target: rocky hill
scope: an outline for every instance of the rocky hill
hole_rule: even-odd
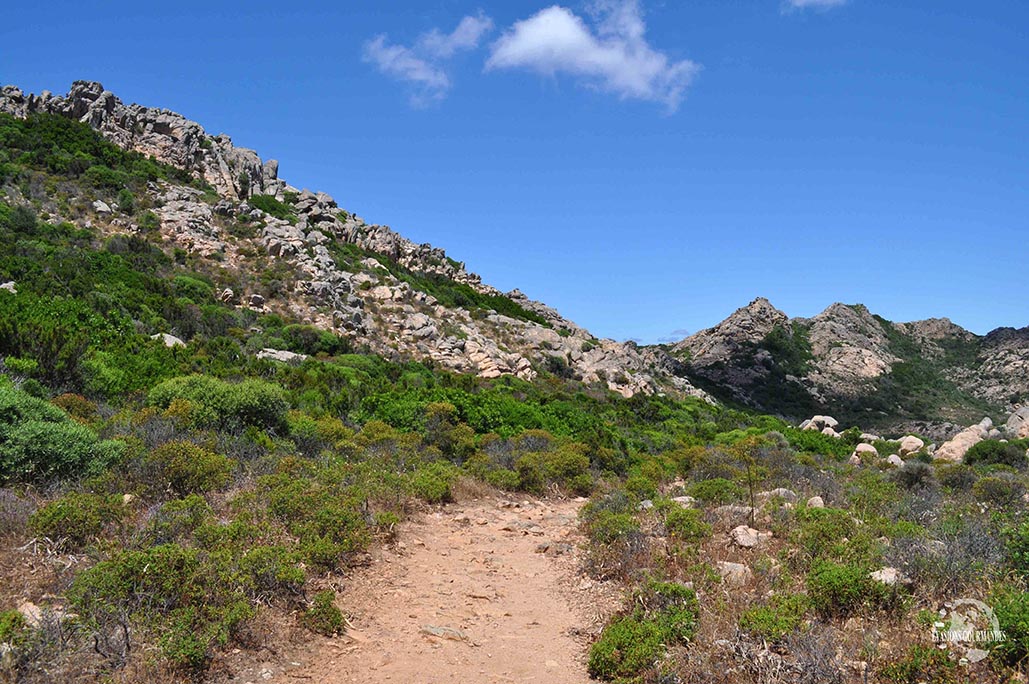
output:
[[[1029,329],[1002,328],[980,337],[943,318],[894,324],[859,305],[834,304],[813,318],[791,318],[760,297],[716,326],[695,334],[668,348],[671,354],[686,365],[688,377],[717,396],[766,411],[797,417],[829,410],[849,421],[869,425],[903,426],[913,422],[924,431],[934,423],[946,433],[949,423],[965,425],[986,415],[1005,416],[1029,400]]]
[[[228,135],[208,135],[200,124],[172,111],[125,103],[97,82],[77,81],[66,96],[27,95],[12,85],[0,90],[0,111],[21,119],[39,113],[80,120],[123,149],[136,151],[188,173],[200,184],[163,180],[149,183],[140,204],[150,208],[167,251],[182,250],[190,257],[218,267],[221,301],[277,313],[349,337],[354,343],[386,358],[428,360],[455,371],[473,373],[486,378],[509,374],[532,380],[540,371],[602,385],[625,396],[663,391],[693,395],[704,394],[673,372],[677,365],[659,350],[638,349],[634,344],[601,339],[516,290],[502,294],[437,247],[412,242],[385,226],[372,225],[339,206],[329,194],[296,188],[279,178],[276,160],[263,160],[255,151],[234,146]],[[51,193],[12,186],[5,188],[12,203],[32,202],[53,220],[85,225],[109,235],[142,233],[139,216],[129,216],[108,199],[86,192],[59,202]],[[184,331],[162,330],[160,334],[185,335]]]

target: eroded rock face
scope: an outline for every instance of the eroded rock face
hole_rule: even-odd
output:
[[[116,144],[200,175],[222,195],[236,199],[244,198],[252,193],[279,194],[284,186],[276,177],[277,164],[265,166],[253,150],[235,147],[226,135],[209,136],[199,124],[173,112],[134,104],[126,105],[98,82],[76,81],[66,96],[56,96],[46,91],[39,95],[25,95],[17,88],[8,85],[0,93],[0,111],[20,117],[39,111],[73,118],[88,124]]]

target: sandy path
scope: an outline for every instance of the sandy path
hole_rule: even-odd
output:
[[[587,597],[596,589],[575,576],[576,515],[582,501],[504,502],[485,500],[424,515],[402,525],[396,546],[379,551],[371,565],[350,578],[339,602],[353,623],[346,636],[332,641],[291,674],[291,678],[334,684],[350,683],[537,682],[555,684],[586,683],[584,638],[607,608],[599,608]],[[547,554],[538,550],[545,542],[552,546]]]

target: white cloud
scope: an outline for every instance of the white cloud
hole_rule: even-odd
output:
[[[477,16],[467,16],[463,18],[453,32],[447,35],[441,34],[436,28],[425,34],[418,40],[418,46],[426,53],[440,59],[445,59],[451,57],[458,51],[474,49],[478,46],[482,38],[493,29],[493,21],[481,13]]]
[[[822,10],[826,10],[842,6],[846,4],[849,0],[785,0],[784,7],[791,10],[803,10],[807,9]]]
[[[443,34],[436,28],[420,36],[412,47],[389,44],[386,34],[380,35],[364,44],[363,60],[375,65],[381,73],[412,85],[411,103],[415,106],[425,106],[445,98],[452,84],[444,62],[459,52],[476,48],[482,39],[493,27],[493,21],[481,13],[477,16],[465,16],[451,33]]]
[[[576,77],[589,86],[612,93],[622,98],[661,102],[672,112],[678,107],[688,86],[701,67],[690,60],[674,61],[651,47],[645,39],[645,25],[638,0],[600,0],[590,6],[591,25],[565,7],[554,5],[514,24],[493,45],[486,66],[487,70],[524,68],[552,77],[563,72]]]

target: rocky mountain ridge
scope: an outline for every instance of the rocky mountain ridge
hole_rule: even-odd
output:
[[[113,143],[189,172],[209,185],[213,192],[163,181],[148,185],[149,203],[158,219],[160,234],[168,245],[242,273],[256,268],[273,269],[277,285],[270,291],[220,292],[223,301],[265,308],[349,337],[388,358],[429,360],[449,369],[489,378],[509,374],[531,380],[541,369],[604,386],[625,396],[665,391],[698,396],[706,395],[674,372],[678,364],[663,352],[596,337],[544,304],[531,300],[518,290],[503,294],[436,247],[411,242],[386,226],[372,225],[339,207],[329,194],[295,188],[278,177],[278,162],[263,159],[253,150],[236,147],[227,135],[208,135],[201,125],[175,112],[123,102],[97,82],[76,81],[67,96],[25,94],[13,85],[0,89],[0,111],[21,118],[40,113],[75,119],[89,125]],[[138,233],[141,226],[120,216],[104,201],[96,201],[85,216],[66,215],[53,203],[45,209],[62,220],[87,222],[110,233]],[[440,289],[450,295],[445,303],[431,293]]]
[[[980,337],[943,318],[896,324],[871,313],[865,306],[835,303],[812,318],[791,318],[760,297],[715,326],[699,332],[669,347],[670,353],[686,365],[689,377],[718,396],[767,411],[796,417],[831,410],[862,424],[892,422],[925,432],[934,423],[946,433],[988,414],[1004,417],[1029,401],[1029,328],[1002,328]]]

